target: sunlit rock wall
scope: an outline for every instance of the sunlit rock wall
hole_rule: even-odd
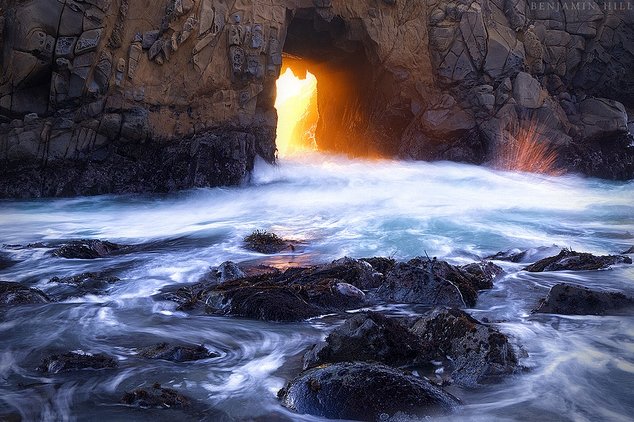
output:
[[[566,1],[538,2],[519,0],[434,1],[376,0],[5,0],[0,3],[1,64],[0,105],[0,196],[68,195],[136,191],[166,191],[190,187],[240,183],[247,178],[257,155],[274,161],[276,115],[273,104],[288,26],[297,10],[315,9],[315,32],[336,18],[345,22],[345,32],[338,38],[362,43],[373,75],[390,84],[384,113],[397,113],[403,124],[392,128],[388,140],[378,140],[378,147],[415,159],[448,159],[480,163],[492,160],[499,145],[513,142],[523,121],[537,122],[545,140],[562,150],[562,163],[572,169],[610,178],[632,177],[632,153],[627,151],[628,118],[626,107],[634,107],[634,4],[620,1],[625,10],[599,2],[583,1],[584,9],[560,8]],[[618,168],[609,171],[595,162],[597,154]]]

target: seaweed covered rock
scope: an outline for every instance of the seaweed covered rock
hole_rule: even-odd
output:
[[[389,302],[426,304],[432,306],[441,305],[458,307],[475,306],[478,290],[492,287],[492,281],[499,267],[489,263],[479,263],[474,266],[457,267],[446,262],[433,259],[415,258],[406,263],[398,263],[388,273],[384,282],[375,293],[378,298]]]
[[[101,294],[113,284],[121,280],[117,277],[105,272],[95,273],[91,272],[87,272],[76,275],[64,277],[54,277],[50,279],[49,283],[58,285],[52,288],[49,292],[52,296],[58,298],[80,296],[88,294],[98,295]]]
[[[161,387],[161,385],[157,383],[150,388],[146,389],[138,389],[131,392],[126,392],[122,397],[121,402],[128,405],[145,408],[151,408],[155,407],[162,408],[179,408],[188,407],[192,401],[189,398],[172,389]]]
[[[104,241],[96,239],[83,239],[81,240],[75,240],[65,244],[53,250],[52,254],[57,257],[73,259],[93,259],[106,257],[120,251],[126,247],[108,241]]]
[[[51,302],[50,301],[49,297],[43,292],[37,289],[26,287],[19,283],[0,281],[0,306],[10,306],[30,304],[38,304]]]
[[[506,336],[494,328],[483,324],[459,309],[438,308],[430,312],[411,325],[411,331],[419,336],[423,342],[434,347],[435,358],[443,360],[448,357],[453,382],[465,386],[474,386],[478,384],[493,381],[501,376],[510,374],[518,370],[518,359]]]
[[[622,293],[618,292],[598,291],[581,286],[564,283],[560,283],[551,288],[546,298],[542,299],[537,308],[532,312],[539,313],[547,313],[569,315],[602,315],[614,313],[620,313],[628,310],[634,309],[634,298],[628,297]]]
[[[55,374],[61,372],[88,369],[98,369],[115,368],[118,366],[117,362],[114,358],[104,354],[95,354],[73,351],[62,354],[55,354],[48,357],[44,358],[38,370],[46,373]]]
[[[231,281],[205,291],[202,295],[205,304],[209,311],[270,321],[297,321],[332,312],[361,307],[365,302],[365,295],[353,286],[341,282],[335,279],[326,279],[310,284],[286,284],[267,281],[265,277],[254,277]]]
[[[257,230],[246,236],[243,240],[246,249],[265,254],[274,254],[286,250],[293,251],[294,247],[291,242],[280,237],[276,234],[267,231]]]
[[[336,279],[356,287],[363,290],[379,287],[383,278],[368,262],[348,257],[344,257],[327,264],[313,266],[308,268],[294,269],[287,270],[285,273],[289,282],[304,284],[314,283],[316,281],[327,279]]]
[[[381,364],[356,362],[354,363],[338,363],[305,371],[280,391],[278,395],[284,406],[299,413],[335,419],[347,419],[373,421],[382,418],[386,419],[398,413],[422,417],[450,413],[460,402],[455,397],[427,381]]]
[[[568,270],[593,270],[604,269],[616,264],[632,264],[632,259],[626,256],[617,255],[597,256],[587,253],[582,253],[566,249],[562,249],[558,255],[542,259],[524,268],[524,270],[531,272],[557,271]]]
[[[423,362],[430,354],[431,347],[427,347],[417,335],[413,333],[399,320],[387,317],[375,312],[368,312],[355,315],[348,319],[339,327],[329,334],[325,341],[312,347],[304,356],[304,369],[324,364],[348,361],[372,361],[384,363],[390,365],[403,365]]]
[[[364,261],[370,264],[375,271],[379,273],[384,275],[388,272],[395,266],[397,261],[393,258],[381,257],[372,257],[370,258],[362,258],[361,261]]]
[[[149,359],[159,359],[177,362],[185,362],[211,358],[219,356],[218,354],[210,351],[202,345],[195,346],[187,345],[172,345],[165,342],[143,348],[139,350],[139,355]]]

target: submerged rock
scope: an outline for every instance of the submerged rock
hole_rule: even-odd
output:
[[[370,264],[375,271],[381,274],[385,275],[396,265],[397,261],[393,258],[379,257],[373,257],[369,258],[362,258],[361,261],[364,261]]]
[[[459,307],[474,306],[477,298],[477,290],[491,288],[493,277],[502,270],[490,263],[472,264],[470,266],[456,267],[444,261],[416,258],[406,263],[398,263],[387,275],[385,281],[379,288],[376,294],[378,298],[389,302],[426,304],[431,306],[440,305]]]
[[[634,254],[634,246],[631,246],[630,248],[622,252],[622,254]]]
[[[55,374],[61,372],[85,369],[96,369],[115,368],[118,366],[117,362],[114,358],[104,354],[93,354],[74,351],[62,354],[57,354],[44,358],[37,370],[47,373]]]
[[[274,233],[272,233],[265,231],[257,230],[244,238],[244,242],[246,249],[265,254],[274,254],[288,249],[290,251],[294,250],[294,247],[291,242],[280,237]]]
[[[292,381],[277,394],[283,405],[295,412],[334,419],[345,419],[373,421],[386,419],[398,413],[402,413],[417,416],[427,416],[449,413],[460,403],[458,399],[424,379],[413,376],[381,364],[356,362],[354,363],[339,363],[306,371]]]
[[[57,248],[52,251],[52,254],[57,257],[73,259],[93,259],[106,257],[116,252],[121,250],[123,246],[111,242],[94,239],[84,239],[72,241]]]
[[[542,299],[537,308],[532,312],[539,313],[547,313],[569,315],[602,315],[622,312],[628,309],[634,309],[634,298],[628,297],[622,293],[618,292],[599,291],[580,286],[564,283],[560,283],[551,288],[546,298]]]
[[[10,256],[3,253],[0,253],[0,270],[3,270],[12,266],[16,264],[18,262],[8,257]]]
[[[163,408],[177,408],[188,407],[192,401],[189,398],[179,393],[175,390],[167,388],[163,388],[160,384],[156,383],[152,387],[151,389],[138,389],[131,392],[126,392],[122,397],[121,402],[128,405],[146,408],[156,407]]]
[[[49,297],[43,292],[37,289],[31,288],[24,286],[19,283],[0,281],[0,306],[10,306],[30,304],[38,304],[51,302],[50,301]]]
[[[569,270],[593,270],[604,269],[615,264],[632,264],[632,259],[626,256],[614,255],[600,256],[596,256],[589,253],[582,253],[566,249],[562,249],[558,255],[546,258],[538,261],[524,268],[524,270],[531,272],[556,271]]]
[[[159,359],[177,362],[185,362],[211,358],[220,356],[218,354],[210,351],[202,345],[195,346],[187,345],[171,345],[167,343],[160,343],[158,344],[146,347],[139,350],[139,355],[151,359]]]
[[[441,360],[449,358],[450,362],[451,377],[454,382],[461,385],[471,387],[482,383],[494,381],[501,376],[510,374],[518,370],[518,359],[506,336],[493,327],[485,325],[459,309],[438,308],[430,312],[412,324],[411,331],[419,336],[423,342],[433,347],[434,358]]]
[[[312,347],[304,356],[304,369],[328,363],[351,361],[372,361],[384,363],[390,365],[401,365],[419,363],[427,359],[430,355],[430,349],[422,342],[420,337],[412,332],[398,320],[373,312],[359,313],[348,319],[339,327],[329,334],[325,341]]]

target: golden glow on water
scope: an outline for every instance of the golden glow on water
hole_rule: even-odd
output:
[[[315,95],[317,87],[317,81],[314,75],[306,71],[306,78],[302,79],[298,78],[289,67],[278,79],[276,84],[277,88],[277,95],[275,105],[278,114],[277,135],[276,143],[278,150],[278,155],[282,157],[290,155],[309,148],[304,141],[301,136],[298,136],[298,127],[300,130],[305,129],[297,125],[305,123],[306,117],[310,110],[311,100]]]

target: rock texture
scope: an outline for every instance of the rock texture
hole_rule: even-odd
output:
[[[116,360],[109,356],[102,354],[93,354],[73,351],[68,353],[52,355],[43,359],[42,363],[37,370],[47,373],[54,374],[61,372],[88,369],[97,369],[116,368],[118,365]]]
[[[5,307],[29,304],[37,304],[48,303],[50,300],[48,296],[43,292],[37,289],[31,288],[24,286],[19,283],[0,281],[0,308]]]
[[[523,128],[536,125],[539,141],[557,150],[560,167],[602,177],[625,179],[634,177],[634,149],[630,144],[627,109],[634,97],[634,10],[621,10],[611,2],[585,1],[583,10],[561,7],[562,3],[503,0],[432,1],[426,2],[359,0],[340,2],[309,0],[159,0],[150,7],[142,0],[8,0],[3,2],[0,23],[0,197],[62,196],[114,192],[167,191],[191,187],[241,183],[248,176],[258,155],[269,161],[275,160],[275,81],[281,70],[283,53],[300,59],[319,79],[317,140],[321,148],[360,153],[374,152],[423,159],[447,159],[479,163],[494,162],[500,151],[523,142]]]
[[[570,315],[601,315],[618,313],[634,309],[634,298],[628,297],[621,293],[617,292],[599,291],[580,286],[564,283],[560,283],[551,288],[546,298],[542,300],[534,311],[536,313],[548,313]]]
[[[379,420],[390,417],[397,413],[420,416],[438,415],[451,412],[459,403],[457,399],[424,379],[413,376],[383,365],[364,363],[340,363],[304,372],[278,393],[283,405],[294,411],[334,419],[361,420]]]
[[[626,256],[619,255],[596,256],[589,253],[581,253],[566,249],[562,249],[558,255],[542,259],[524,268],[524,270],[531,272],[556,271],[569,270],[593,270],[604,269],[616,264],[632,264],[632,259]]]

